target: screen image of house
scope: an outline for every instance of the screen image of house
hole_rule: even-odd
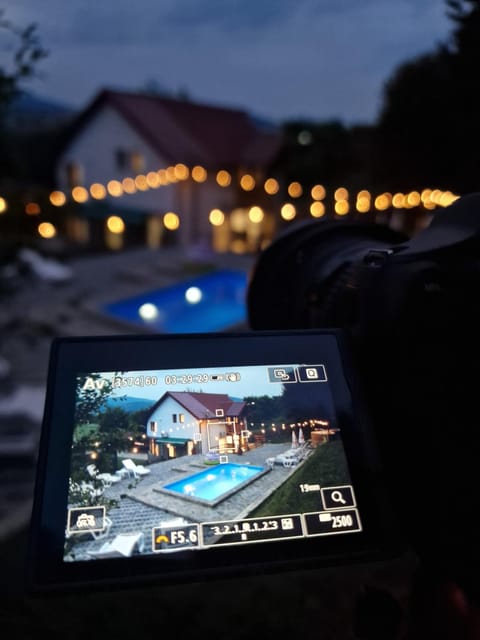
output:
[[[226,394],[180,391],[181,392],[168,391],[154,404],[146,421],[146,432],[149,442],[149,453],[160,460],[198,453],[216,452],[220,453],[237,452],[246,444],[246,433],[245,402],[233,399]]]

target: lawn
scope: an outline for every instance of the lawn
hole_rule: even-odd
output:
[[[305,461],[288,479],[285,483],[252,512],[248,517],[259,517],[298,512],[299,494],[299,485],[303,483],[310,484],[319,484],[323,486],[330,486],[338,484],[351,484],[344,452],[341,440],[334,440],[317,447]],[[319,511],[319,497],[318,492],[302,493],[302,512]]]

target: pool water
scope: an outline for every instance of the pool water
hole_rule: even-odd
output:
[[[163,486],[164,490],[177,493],[188,498],[201,501],[206,501],[211,504],[215,504],[263,474],[266,470],[262,466],[245,465],[230,463],[223,463],[187,477],[183,479]]]
[[[246,305],[247,275],[244,271],[228,270],[218,270],[163,288],[154,290],[107,304],[102,307],[102,312],[115,319],[158,332],[165,333],[183,333],[221,331],[245,323],[247,318]]]

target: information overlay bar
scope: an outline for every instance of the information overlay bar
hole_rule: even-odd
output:
[[[202,523],[201,527],[203,546],[218,545],[244,544],[254,542],[269,541],[277,539],[287,539],[304,537],[301,518],[299,514],[283,516],[263,518],[247,519],[243,520],[206,523]]]
[[[352,532],[357,531],[361,531],[362,529],[357,509],[342,509],[344,510],[324,511],[304,514],[307,531],[307,536],[324,535],[332,535]]]

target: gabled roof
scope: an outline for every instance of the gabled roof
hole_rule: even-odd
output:
[[[172,163],[184,163],[190,166],[200,163],[206,167],[265,166],[274,161],[280,147],[281,135],[277,129],[270,130],[263,128],[244,111],[181,100],[151,94],[103,90],[81,114],[74,124],[69,134],[66,144],[86,127],[93,116],[103,107],[108,106],[117,111],[144,140],[149,145],[162,156]]]
[[[147,422],[150,417],[165,400],[168,396],[177,401],[180,405],[197,419],[209,419],[217,417],[216,412],[217,409],[222,409],[225,417],[239,417],[245,407],[245,402],[232,400],[227,394],[222,394],[195,392],[172,392],[168,391],[154,404],[147,418]]]

